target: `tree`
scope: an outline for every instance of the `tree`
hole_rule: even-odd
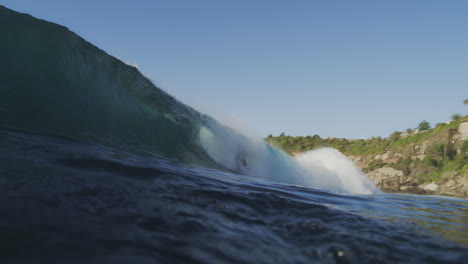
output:
[[[409,128],[405,131],[409,134],[412,134],[413,132],[414,131],[410,128]]]
[[[455,114],[451,116],[451,119],[454,121],[456,121],[462,118],[462,115],[460,114]]]
[[[465,105],[468,105],[468,99],[465,99],[464,102]]]
[[[427,130],[431,128],[430,123],[425,120],[423,120],[423,121],[419,123],[418,128],[421,131]]]

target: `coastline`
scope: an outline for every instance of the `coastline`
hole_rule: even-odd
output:
[[[352,160],[355,164],[359,168],[384,192],[449,196],[463,198],[468,198],[468,117],[466,116],[460,120],[439,124],[435,128],[422,131],[404,132],[394,132],[389,138],[379,138],[352,140],[337,138],[331,138],[321,139],[318,135],[303,137],[291,137],[283,134],[277,137],[270,136],[265,139],[268,144],[282,149],[293,157],[309,151],[323,147],[335,148]]]

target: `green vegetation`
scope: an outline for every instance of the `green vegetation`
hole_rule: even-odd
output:
[[[429,130],[431,128],[430,123],[425,120],[423,120],[423,121],[419,123],[418,128],[421,131]]]
[[[460,114],[455,114],[451,116],[451,119],[454,121],[456,121],[462,118],[463,116]]]
[[[322,139],[319,135],[309,136],[299,136],[295,137],[286,135],[282,133],[278,136],[269,135],[265,140],[270,144],[280,148],[290,154],[308,151],[314,149],[322,147],[332,147],[347,155],[357,155],[361,156],[373,154],[382,153],[391,148],[401,149],[411,144],[420,144],[425,140],[436,135],[458,127],[462,119],[458,119],[457,121],[450,122],[449,124],[441,123],[433,129],[416,133],[411,129],[407,129],[405,133],[395,131],[389,138],[374,137],[370,139],[364,139],[350,140],[342,138],[328,138]],[[468,119],[468,116],[463,117]]]
[[[426,131],[422,131],[418,133],[414,133],[404,138],[400,138],[399,140],[395,141],[390,144],[390,147],[403,147],[413,143],[416,144],[420,144],[424,141],[436,135],[441,133],[446,132],[451,129],[457,129],[463,119],[468,118],[468,115],[461,119],[448,123],[449,124],[443,123],[441,123],[437,124],[435,128]]]
[[[386,163],[380,159],[376,159],[371,161],[364,171],[368,172],[385,166],[394,168],[401,171],[406,175],[417,178],[419,183],[437,181],[441,180],[446,174],[450,174],[452,172],[457,172],[461,175],[468,176],[468,155],[465,154],[468,150],[468,141],[465,141],[459,153],[453,149],[453,146],[446,144],[438,144],[434,146],[427,152],[429,152],[422,160],[416,159],[412,159],[411,157],[399,158],[395,163]]]
[[[393,132],[388,138],[374,137],[370,139],[363,139],[351,140],[340,138],[321,138],[320,135],[291,137],[282,133],[278,136],[269,135],[265,140],[270,144],[282,149],[290,154],[299,153],[323,147],[333,147],[346,155],[363,156],[382,154],[388,151],[407,153],[410,146],[422,145],[424,141],[435,142],[426,151],[425,157],[421,160],[417,159],[413,159],[408,155],[404,155],[397,160],[392,160],[392,163],[386,163],[380,159],[372,159],[363,171],[368,172],[386,166],[392,167],[402,171],[410,177],[415,177],[419,182],[438,181],[448,173],[455,171],[462,175],[468,176],[468,157],[466,153],[468,150],[468,141],[465,141],[463,146],[459,149],[455,150],[453,144],[446,140],[442,143],[437,142],[437,138],[447,138],[453,134],[463,120],[468,118],[468,116],[463,117],[458,115],[451,116],[454,121],[447,123],[440,123],[431,129],[428,121],[422,121],[418,126],[419,131],[408,128],[405,133],[397,131]]]
[[[386,147],[390,145],[391,141],[388,139],[383,139],[379,137],[368,140],[361,139],[357,140],[352,140],[337,138],[331,138],[323,139],[318,135],[302,137],[304,136],[295,137],[284,135],[279,135],[281,136],[266,138],[266,141],[270,144],[279,147],[290,154],[294,153],[303,152],[314,149],[324,147],[332,147],[346,154],[355,155],[363,155],[376,153],[384,151]]]
[[[426,162],[426,166],[427,172],[420,174],[418,178],[419,182],[423,182],[438,181],[442,179],[444,175],[448,174],[452,172],[457,172],[461,175],[468,177],[468,156],[465,154],[468,150],[468,141],[465,141],[459,154],[448,146],[443,144],[437,145],[434,149],[435,153],[431,155],[427,155],[423,160],[423,162]]]

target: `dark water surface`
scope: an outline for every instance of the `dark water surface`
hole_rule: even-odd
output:
[[[468,255],[468,200],[444,197],[387,194],[371,196],[346,196],[302,187],[285,185],[204,168],[180,164],[152,155],[140,156],[119,150],[60,137],[2,128],[0,132],[0,244],[0,259],[3,263],[289,263],[466,263]]]

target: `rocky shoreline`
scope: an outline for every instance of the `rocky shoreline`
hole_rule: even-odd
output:
[[[457,155],[462,154],[466,155],[466,147],[463,147],[468,139],[468,120],[463,120],[457,129],[451,129],[426,140],[420,144],[411,144],[401,149],[391,149],[379,154],[364,156],[353,156],[349,155],[348,157],[355,162],[357,166],[367,171],[367,175],[376,185],[384,191],[389,192],[418,194],[441,195],[468,198],[468,176],[466,170],[446,170],[437,181],[421,182],[420,174],[428,173],[425,167],[417,168],[414,164],[410,164],[411,172],[407,173],[394,167],[399,167],[395,165],[400,159],[415,160],[425,160],[430,154],[430,150],[439,145],[451,146],[452,149]],[[380,163],[384,165],[379,168],[369,170],[369,166],[373,163]]]
[[[378,187],[385,192],[417,194],[438,195],[468,198],[468,172],[466,162],[466,157],[468,157],[468,119],[463,119],[458,127],[451,129],[447,129],[435,134],[423,141],[418,143],[412,143],[396,148],[391,148],[387,149],[383,152],[369,155],[347,155],[347,157],[354,161],[357,167],[361,168],[376,185]],[[457,168],[446,167],[440,174],[433,178],[425,176],[436,173],[436,168],[431,165],[431,162],[440,164],[447,161],[443,159],[450,156],[455,157],[461,157],[462,166]],[[297,155],[302,154],[297,152],[291,155]]]
[[[406,175],[401,171],[390,167],[383,167],[378,169],[374,170],[367,174],[368,176],[382,191],[396,193],[424,194],[433,195],[453,196],[455,197],[468,198],[468,177],[462,177],[453,172],[444,174],[442,181],[419,184],[415,179]]]

